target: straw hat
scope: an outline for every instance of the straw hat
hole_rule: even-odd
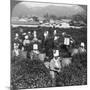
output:
[[[81,47],[85,47],[85,46],[84,42],[81,42]]]
[[[37,44],[33,44],[33,49],[36,50],[38,49],[38,45]]]
[[[28,35],[27,36],[26,34],[25,39],[28,39]]]
[[[16,37],[20,36],[18,35],[20,34],[16,33]]]
[[[30,34],[32,32],[27,32]]]
[[[66,32],[64,32],[63,31],[62,36],[66,35]]]
[[[55,35],[54,40],[56,40],[60,37],[56,36]]]
[[[53,53],[54,57],[59,56],[59,50],[54,50]]]
[[[50,32],[46,31],[47,34]]]
[[[46,37],[47,36],[47,32],[44,32],[44,36]]]
[[[26,35],[26,33],[21,34],[24,35]]]
[[[36,31],[33,32],[35,38],[37,35]]]
[[[55,31],[54,29],[54,36],[57,32],[56,29]]]

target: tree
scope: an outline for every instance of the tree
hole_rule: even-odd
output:
[[[80,13],[80,14],[73,15],[72,18],[73,21],[77,21],[78,22],[79,21],[83,21],[86,25],[87,23],[87,14],[85,12],[84,14]]]
[[[46,20],[49,16],[47,12],[44,16],[45,19],[46,17]]]
[[[31,17],[35,20],[33,21],[38,21],[38,17],[36,16]]]
[[[58,17],[54,15],[50,15],[50,18],[54,20],[58,19],[56,18]]]

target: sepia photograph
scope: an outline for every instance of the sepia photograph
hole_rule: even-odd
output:
[[[11,53],[10,68],[11,69],[10,74],[10,89],[13,90],[27,89],[42,88],[60,87],[71,86],[76,86],[87,85],[87,5],[77,4],[68,4],[60,3],[40,2],[20,0],[10,0],[10,29],[11,27],[10,34],[10,49]]]

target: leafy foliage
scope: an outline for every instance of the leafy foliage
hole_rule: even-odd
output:
[[[13,57],[15,58],[11,58],[11,86],[12,90],[16,90],[18,88],[37,88],[35,87],[39,88],[50,87],[52,86],[52,82],[51,78],[49,74],[49,72],[46,68],[43,63],[38,60],[36,62],[35,60],[31,61],[30,59],[24,59],[20,57]],[[80,55],[73,56],[72,62],[70,66],[63,68],[62,68],[61,72],[57,74],[56,79],[56,86],[63,86],[80,85],[86,85],[87,83],[87,54],[80,54],[82,55],[78,54]],[[80,45],[80,42],[85,42],[86,50],[87,48],[87,28],[77,29],[71,29],[73,28],[67,29],[62,29],[62,28],[60,29],[56,28],[57,32],[60,37],[60,38],[59,42],[62,43],[63,41],[62,36],[62,32],[66,32],[66,33],[71,35],[74,40],[77,42],[75,44],[77,47],[79,43]],[[47,31],[52,32],[53,30],[52,28],[40,27],[38,31],[37,28],[33,28],[23,27],[23,28],[25,32],[27,33],[30,29],[31,32],[33,32],[33,30],[37,30],[38,36],[38,38],[41,38],[43,34],[44,31],[49,30]],[[15,33],[19,33],[20,35],[19,28],[22,28],[22,27],[18,27],[18,28],[12,28],[11,35],[11,42],[12,48],[10,49],[14,49],[13,48],[14,37]],[[61,56],[65,57],[69,55],[66,54],[68,53],[63,51],[61,52]],[[54,33],[50,33],[51,35]]]
[[[51,82],[51,78],[48,71],[43,64],[43,63],[37,60],[38,61],[32,60],[34,61],[27,60],[23,60],[19,62],[18,62],[12,66],[11,75],[11,85],[13,89],[22,88],[34,88],[38,87],[36,88],[50,87],[52,85]]]

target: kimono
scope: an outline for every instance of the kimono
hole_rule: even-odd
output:
[[[52,86],[55,86],[56,84],[56,73],[54,72],[60,72],[61,68],[60,57],[56,58],[58,59],[53,58],[50,62],[49,64],[50,66],[49,65],[50,70],[50,74],[52,79]]]
[[[39,53],[41,53],[37,50],[33,50],[30,52],[30,56],[31,60],[38,60],[39,58]]]
[[[30,40],[26,39],[23,41],[23,45],[26,46],[28,44],[30,44]]]
[[[30,40],[26,39],[23,41],[23,45],[25,49],[25,51],[28,51],[30,44]]]
[[[50,70],[53,71],[57,71],[58,72],[61,68],[60,57],[56,58],[58,59],[53,58],[50,62]]]
[[[20,55],[20,49],[14,49],[12,52],[12,57],[16,56],[16,57]]]

